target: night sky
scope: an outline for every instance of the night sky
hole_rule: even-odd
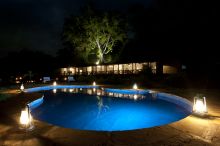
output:
[[[60,36],[62,29],[64,18],[72,14],[79,12],[80,7],[84,6],[89,0],[1,0],[0,3],[0,56],[4,55],[10,51],[16,51],[20,49],[24,48],[43,51],[46,53],[54,55],[59,48],[63,48],[60,40]],[[125,9],[130,5],[137,2],[147,6],[151,5],[151,0],[111,0],[107,1],[99,0],[94,1],[98,7],[104,9]]]

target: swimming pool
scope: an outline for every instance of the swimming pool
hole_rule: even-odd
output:
[[[107,131],[117,131],[132,130],[164,125],[177,121],[186,117],[192,113],[191,105],[182,99],[171,95],[162,93],[152,94],[145,90],[140,91],[128,90],[110,89],[106,89],[86,87],[87,88],[68,88],[56,89],[44,91],[44,99],[42,104],[32,109],[31,114],[35,119],[55,125],[67,128],[77,129],[84,130]]]

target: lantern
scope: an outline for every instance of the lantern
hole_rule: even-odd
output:
[[[28,104],[25,109],[21,111],[20,119],[20,123],[21,127],[19,128],[29,130],[33,129],[32,120],[32,118]]]
[[[206,99],[203,95],[201,98],[201,95],[198,95],[194,97],[194,100],[193,111],[198,114],[203,114],[207,113],[207,110]]]

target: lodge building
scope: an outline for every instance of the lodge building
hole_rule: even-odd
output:
[[[141,72],[145,67],[149,67],[151,70],[153,74],[160,74],[158,73],[167,74],[172,74],[177,73],[178,69],[176,66],[166,65],[161,65],[160,63],[156,62],[143,62],[141,63],[135,63],[117,64],[99,65],[88,66],[84,67],[70,67],[62,68],[61,67],[60,72],[62,76],[75,75],[88,75],[107,74],[137,74]]]

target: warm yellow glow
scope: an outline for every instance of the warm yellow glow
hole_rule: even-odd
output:
[[[205,97],[201,98],[196,98],[195,96],[194,101],[193,111],[196,113],[205,114],[203,113],[207,112],[206,100]]]
[[[137,84],[134,84],[133,87],[133,89],[137,90],[138,89]]]
[[[194,106],[194,111],[198,113],[205,113],[206,111],[206,107],[203,101],[201,100],[199,100],[197,99]]]
[[[96,65],[99,65],[99,61],[98,62],[97,60]]]
[[[22,80],[22,77],[18,78],[21,80]]]
[[[28,110],[23,110],[22,112],[21,110],[20,123],[23,125],[28,125],[31,121],[31,115],[29,115]]]
[[[55,80],[53,83],[53,86],[56,86],[57,84]]]
[[[73,89],[69,89],[69,92],[73,92]]]
[[[93,92],[97,91],[96,90],[96,88],[93,88]]]
[[[69,68],[69,69],[72,73],[73,69],[73,68]]]
[[[23,83],[20,87],[20,90],[23,91],[24,90],[24,86]]]
[[[96,82],[93,82],[93,86],[96,86]]]
[[[65,76],[64,80],[66,81],[67,79]]]

